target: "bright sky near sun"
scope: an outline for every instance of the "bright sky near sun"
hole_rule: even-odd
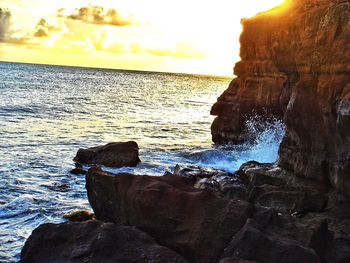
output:
[[[205,1],[193,0],[171,0],[167,1],[157,0],[72,0],[51,1],[45,0],[0,0],[0,61],[9,61],[111,68],[157,71],[179,72],[224,75],[232,75],[233,64],[239,59],[239,35],[241,30],[240,19],[252,16],[282,3],[284,0],[247,0],[243,1],[223,0],[209,0]]]

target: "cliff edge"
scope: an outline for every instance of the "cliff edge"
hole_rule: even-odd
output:
[[[247,140],[245,133],[245,121],[250,115],[257,114],[265,117],[274,116],[285,120],[286,133],[279,150],[279,166],[296,175],[317,181],[334,188],[339,192],[349,196],[350,192],[350,0],[290,0],[280,7],[258,15],[252,18],[242,20],[243,32],[240,39],[241,45],[241,61],[236,64],[234,70],[236,77],[212,108],[211,114],[217,116],[212,125],[212,135],[214,143],[237,143]]]

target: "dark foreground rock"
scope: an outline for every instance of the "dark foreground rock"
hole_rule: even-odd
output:
[[[128,174],[121,174],[115,175],[103,172],[100,168],[91,168],[87,175],[87,188],[89,201],[94,210],[96,216],[99,220],[111,222],[118,224],[136,226],[156,239],[158,243],[176,251],[191,262],[216,262],[219,258],[226,245],[234,234],[244,225],[251,206],[247,202],[216,197],[215,195],[208,191],[196,189],[185,178],[174,175],[169,175],[161,177],[139,176]]]
[[[22,251],[20,263],[130,263],[143,263],[147,262],[158,263],[170,262],[177,263],[183,263],[187,261],[177,254],[169,249],[159,245],[148,235],[135,228],[131,227],[118,226],[111,223],[105,223],[98,221],[88,221],[81,223],[45,224],[39,227],[35,230],[27,241]]]
[[[65,257],[66,262],[81,262],[82,255],[90,255],[93,260],[95,254],[105,260],[117,258],[115,262],[168,262],[181,257],[189,262],[202,263],[227,262],[292,263],[297,262],[314,263],[339,263],[350,262],[350,200],[333,192],[326,192],[321,186],[302,180],[298,183],[293,176],[290,180],[287,173],[273,164],[260,164],[256,162],[249,162],[234,174],[200,168],[184,167],[176,169],[176,174],[168,174],[162,177],[148,176],[138,176],[130,174],[114,174],[105,172],[98,167],[91,168],[85,178],[89,201],[95,213],[98,224],[94,225],[91,220],[84,223],[42,226],[32,234],[23,250],[22,256],[23,260],[29,260],[38,255],[42,258]],[[128,229],[134,227],[154,238],[154,242],[174,252],[176,256],[170,255],[168,260],[161,254],[158,261],[148,260],[143,236],[129,234],[124,247],[114,235],[113,229]],[[111,245],[95,246],[99,242],[94,239],[97,233]],[[41,249],[42,243],[55,244],[55,249]],[[136,247],[146,251],[142,256],[134,256]],[[133,248],[129,254],[138,260],[130,261],[124,252]],[[221,185],[217,180],[218,176],[225,177],[225,184]],[[110,223],[104,233],[101,221]],[[224,185],[232,194],[224,194],[221,189]],[[75,233],[85,233],[66,236],[65,230]],[[76,255],[77,261],[69,261],[72,255]],[[244,189],[245,195],[233,194],[237,190],[240,194]],[[199,187],[202,180],[207,180],[203,187]],[[316,195],[311,199],[307,195]],[[41,261],[22,261],[26,262],[41,262]],[[303,188],[295,187],[303,184]],[[120,257],[125,261],[118,261]],[[240,186],[236,189],[238,181]],[[116,238],[117,245],[113,243]],[[90,231],[91,226],[95,227]]]
[[[286,202],[260,204],[262,198],[255,198],[251,196],[255,189],[255,183],[266,182],[264,187],[275,187],[273,177],[282,180],[276,173],[276,167],[272,164],[260,164],[256,164],[256,168],[251,167],[247,170],[247,164],[236,174],[237,178],[248,177],[247,182],[243,186],[247,192],[247,196],[222,195],[220,187],[209,187],[202,189],[194,187],[198,184],[188,179],[188,173],[176,173],[184,176],[168,175],[161,177],[139,176],[128,174],[112,174],[104,172],[98,168],[91,168],[87,175],[87,187],[89,200],[99,220],[113,222],[117,224],[136,226],[155,238],[159,244],[166,246],[174,250],[191,262],[218,262],[222,259],[231,260],[231,258],[267,263],[274,263],[281,262],[281,257],[288,256],[283,262],[321,262],[325,257],[326,250],[331,252],[333,236],[328,227],[327,221],[323,218],[308,220],[299,218],[296,214],[305,214],[319,211],[312,206],[308,206],[310,201],[306,198],[300,198],[304,193],[305,189],[291,189],[288,185],[284,186],[291,191],[285,196]],[[190,175],[209,180],[216,184],[208,175],[208,171],[204,170],[203,176],[193,170]],[[253,170],[257,171],[258,177],[263,177],[262,168],[267,179],[254,180]],[[306,209],[297,212],[291,211],[291,203],[296,210],[296,204]],[[220,172],[212,174],[213,179]],[[245,173],[250,170],[250,177]],[[232,180],[232,186],[237,183]],[[278,191],[284,191],[283,187]],[[272,181],[272,185],[267,184]]]
[[[136,142],[130,141],[128,142],[120,142],[110,143],[103,146],[94,147],[86,149],[79,149],[74,159],[74,161],[80,164],[90,164],[103,165],[111,167],[132,167],[136,166],[140,161],[138,152],[139,148]]]

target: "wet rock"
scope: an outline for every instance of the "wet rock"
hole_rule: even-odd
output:
[[[210,178],[204,178],[197,181],[194,187],[198,189],[208,190],[213,192],[219,196],[225,197],[233,199],[238,199],[247,200],[249,195],[248,191],[245,185],[238,178],[233,175],[229,176],[224,176],[220,175],[218,176],[214,176]]]
[[[75,162],[83,164],[92,164],[103,165],[111,167],[132,167],[136,166],[140,162],[138,149],[139,150],[137,143],[132,141],[127,142],[116,142],[107,144],[103,146],[99,146],[86,149],[79,149],[74,159]]]
[[[133,225],[144,231],[156,239],[158,243],[174,250],[191,262],[217,262],[224,248],[231,238],[244,224],[252,206],[244,201],[233,200],[218,197],[209,191],[196,189],[184,178],[176,175],[170,175],[161,177],[143,176],[137,176],[129,174],[119,174],[115,175],[104,172],[96,167],[90,169],[87,175],[87,188],[89,201],[95,213],[97,219],[127,225]]]
[[[169,249],[159,245],[150,236],[135,228],[129,227],[117,226],[111,223],[105,223],[98,221],[87,221],[82,223],[72,222],[60,224],[45,224],[35,229],[26,242],[22,250],[20,263],[52,263],[56,262],[73,263],[91,263],[140,262],[152,262],[156,263],[171,262],[178,263],[187,261],[177,254]]]
[[[191,179],[206,178],[210,178],[214,176],[229,176],[230,174],[224,171],[219,170],[210,168],[205,168],[197,166],[185,165],[176,164],[174,171],[174,175],[180,176]]]
[[[194,188],[210,191],[219,196],[230,198],[244,199],[248,199],[248,193],[247,189],[245,185],[245,180],[238,174],[234,174],[219,170],[216,169],[193,166],[176,165],[174,172],[174,175],[180,176],[190,180],[193,184]]]
[[[251,186],[259,186],[267,184],[268,185],[282,186],[286,184],[286,180],[283,173],[281,168],[276,165],[278,164],[264,163],[259,163],[255,161],[251,161],[242,165],[239,170],[240,171],[244,173],[250,182]]]
[[[83,210],[78,210],[80,211],[75,211],[71,213],[64,215],[63,217],[69,221],[74,222],[82,222],[90,220],[92,220],[95,218],[94,213],[93,213],[89,211]]]
[[[65,183],[56,182],[52,183],[43,185],[45,187],[51,190],[51,191],[60,192],[68,192],[70,190],[70,186],[67,184]]]
[[[78,175],[82,174],[80,175],[84,175],[88,172],[87,171],[81,168],[78,167],[73,169],[69,172],[72,174]]]

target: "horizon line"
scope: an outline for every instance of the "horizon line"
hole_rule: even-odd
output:
[[[232,78],[236,77],[232,74],[233,75],[219,75],[215,74],[195,73],[182,72],[160,71],[143,70],[137,69],[127,69],[117,68],[99,67],[88,66],[78,65],[80,66],[62,64],[58,64],[36,63],[32,62],[14,61],[9,61],[1,60],[0,58],[0,63],[24,64],[31,65],[51,66],[56,67],[80,68],[83,69],[95,69],[113,71],[134,72],[146,74],[147,73],[162,74],[179,75],[183,75],[199,77],[206,77],[227,78]]]

